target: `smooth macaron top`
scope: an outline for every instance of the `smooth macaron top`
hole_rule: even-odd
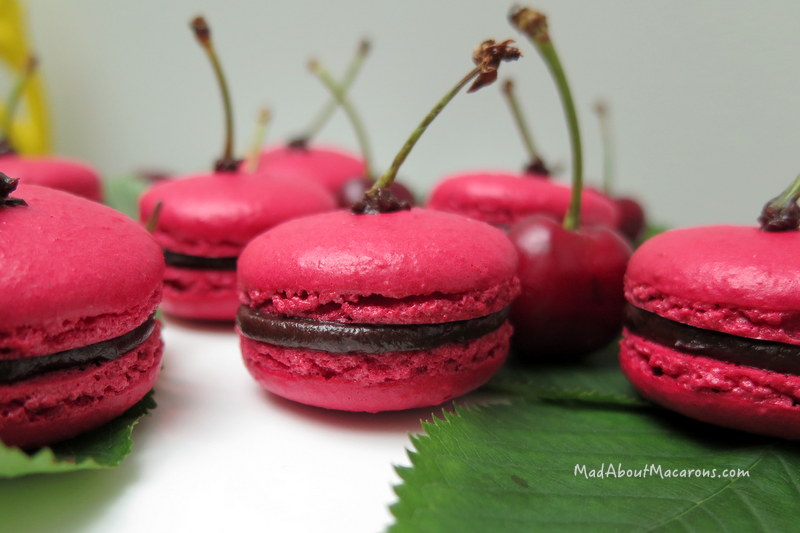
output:
[[[517,255],[513,245],[501,231],[482,222],[451,214],[416,208],[410,210],[374,215],[355,215],[348,211],[338,211],[291,221],[276,227],[253,240],[242,253],[238,266],[240,298],[243,303],[256,307],[266,306],[269,311],[336,321],[387,323],[431,323],[467,319],[495,312],[509,304],[520,290],[516,275]]]
[[[154,234],[155,238],[164,248],[174,252],[202,256],[237,256],[245,244],[258,234],[279,223],[293,218],[335,209],[335,199],[322,185],[309,180],[266,177],[262,174],[223,173],[186,176],[159,182],[143,194],[140,200],[140,217],[142,221],[148,220],[157,202],[162,202],[162,208]]]
[[[646,241],[632,256],[626,273],[625,284],[626,297],[633,305],[676,321],[708,329],[713,329],[737,335],[800,344],[800,231],[764,232],[756,227],[722,225],[671,230]]]
[[[495,225],[509,225],[526,216],[534,214],[548,214],[560,219],[565,215],[571,199],[571,187],[539,177],[500,172],[479,171],[448,176],[442,179],[432,191],[427,206],[433,209],[460,213]],[[584,189],[582,193],[581,213],[584,224],[599,224],[617,227],[620,215],[618,209],[611,200],[592,190]]]
[[[262,152],[259,162],[259,171],[276,177],[291,178],[299,177],[313,180],[325,186],[329,191],[336,193],[348,180],[364,177],[365,169],[363,160],[341,149],[313,144],[307,148],[295,148],[284,145],[270,148]]]
[[[11,196],[24,199],[28,206],[0,207],[0,342],[1,347],[23,333],[30,338],[19,341],[34,352],[47,353],[48,346],[62,344],[65,331],[73,327],[100,337],[110,338],[140,324],[153,312],[160,296],[164,262],[161,251],[150,235],[138,224],[126,216],[107,207],[67,193],[22,183]]]
[[[28,157],[9,154],[0,156],[0,171],[13,178],[19,178],[22,183],[45,186],[69,192],[99,202],[102,198],[102,189],[99,175],[96,170],[84,163],[66,158],[49,156],[45,157]]]

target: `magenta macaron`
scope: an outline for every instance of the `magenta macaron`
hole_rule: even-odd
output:
[[[238,256],[250,240],[267,229],[292,218],[331,210],[336,206],[332,195],[319,184],[301,179],[267,178],[259,174],[247,174],[234,171],[195,175],[161,181],[144,193],[140,200],[140,215],[142,222],[148,221],[157,203],[163,205],[152,235],[164,250],[166,265],[163,309],[179,318],[233,321],[239,304],[236,289],[236,265]]]
[[[24,184],[11,196],[23,199],[28,205],[8,205],[9,180],[3,176],[6,197],[0,196],[0,327],[0,439],[8,445],[31,447],[59,441],[100,425],[117,416],[139,401],[152,387],[159,372],[163,346],[153,313],[160,302],[164,261],[159,248],[148,233],[128,217],[102,205],[56,190]]]
[[[350,153],[338,148],[314,144],[310,147],[302,146],[282,145],[269,148],[262,152],[259,159],[259,171],[269,175],[290,179],[298,178],[316,181],[322,185],[334,195],[338,195],[344,185],[355,178],[362,178],[366,172],[363,160]]]
[[[100,176],[96,170],[87,164],[73,159],[61,157],[39,157],[23,156],[10,153],[0,155],[0,171],[10,176],[20,179],[22,183],[44,186],[61,190],[96,201],[101,201],[103,196]]]
[[[672,230],[646,241],[632,256],[625,278],[625,294],[629,305],[620,356],[623,371],[643,396],[670,409],[699,420],[746,431],[792,439],[800,439],[800,268],[797,252],[800,248],[800,231],[766,232],[754,227],[712,226]]]
[[[549,215],[561,221],[570,203],[571,190],[569,186],[538,177],[524,176],[511,173],[486,171],[452,175],[443,178],[434,188],[427,203],[428,208],[460,214],[502,227],[508,227],[525,217],[536,214]],[[619,224],[620,214],[613,202],[602,194],[588,189],[583,189],[581,203],[581,220],[588,225],[600,225],[615,227]]]
[[[263,387],[278,395],[302,403],[333,409],[374,412],[436,405],[481,386],[502,364],[507,356],[511,328],[507,319],[509,304],[518,293],[517,256],[512,244],[499,229],[461,216],[415,208],[389,213],[357,215],[345,210],[289,221],[255,238],[241,254],[238,273],[241,304],[238,319],[243,357],[248,370]]]

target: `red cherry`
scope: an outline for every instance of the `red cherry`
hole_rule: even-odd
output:
[[[614,200],[620,212],[620,217],[619,230],[624,235],[632,242],[638,242],[644,232],[646,223],[645,214],[641,204],[632,198],[624,197],[619,197]]]
[[[344,183],[337,193],[336,197],[338,205],[345,208],[349,208],[364,198],[364,193],[371,188],[374,183],[371,179],[363,178],[354,178]],[[404,202],[411,206],[417,205],[414,196],[408,188],[397,182],[393,182],[388,188],[393,193],[397,200]]]
[[[519,357],[525,360],[562,360],[588,354],[612,341],[621,331],[624,304],[623,279],[628,260],[632,252],[630,245],[616,230],[602,226],[586,226],[576,231],[565,230],[555,219],[537,215],[520,220],[511,227],[508,235],[516,247],[520,257],[518,273],[522,286],[522,293],[512,306],[511,319],[515,329],[512,341]]]

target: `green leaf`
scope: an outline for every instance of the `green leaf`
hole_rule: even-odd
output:
[[[128,215],[135,220],[138,220],[138,199],[142,192],[149,186],[147,180],[137,177],[118,177],[107,179],[103,181],[105,204]]]
[[[621,372],[617,361],[618,343],[614,342],[603,350],[575,363],[559,365],[540,365],[524,364],[512,355],[509,361],[483,389],[531,399],[568,400],[597,403],[606,403],[632,405],[641,405],[645,404]]]
[[[795,508],[800,497],[800,453],[791,444],[704,425],[660,409],[526,402],[462,410],[423,426],[428,435],[411,438],[416,451],[410,453],[412,468],[397,468],[403,484],[395,488],[400,500],[391,509],[397,520],[390,532],[453,532],[621,531],[789,531],[797,529]],[[643,473],[648,464],[661,468],[661,476],[653,469],[648,477],[631,477],[637,470]],[[689,470],[701,470],[696,477],[663,477],[665,473],[687,476]],[[726,469],[742,470],[732,477],[720,477]],[[619,477],[619,471],[630,471],[631,476]],[[604,472],[603,478],[592,477],[592,473]],[[705,474],[715,472],[718,477],[701,477]]]
[[[133,428],[143,416],[156,407],[152,391],[119,417],[96,429],[62,442],[27,453],[19,448],[6,446],[0,442],[0,478],[9,478],[38,473],[59,473],[79,470],[107,468],[119,465],[130,452],[133,444],[131,437]]]

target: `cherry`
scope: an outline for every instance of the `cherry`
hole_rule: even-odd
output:
[[[624,304],[623,279],[631,247],[619,233],[608,227],[592,226],[573,231],[566,229],[555,219],[541,215],[534,215],[517,222],[509,231],[509,237],[515,245],[520,256],[518,273],[522,286],[522,293],[512,306],[511,320],[515,327],[513,342],[522,358],[571,357],[589,353],[613,340],[619,332]]]
[[[580,209],[583,180],[582,171],[582,153],[577,114],[567,80],[549,35],[545,16],[528,8],[514,8],[511,13],[511,23],[529,37],[548,66],[559,91],[569,127],[572,155],[572,196],[570,205],[562,223],[544,216],[533,216],[523,219],[511,226],[509,235],[520,256],[518,273],[522,286],[522,295],[513,303],[511,319],[516,329],[512,341],[522,360],[539,360],[573,358],[590,353],[615,338],[621,330],[624,304],[623,279],[631,249],[623,237],[612,228],[599,226],[580,227]]]

